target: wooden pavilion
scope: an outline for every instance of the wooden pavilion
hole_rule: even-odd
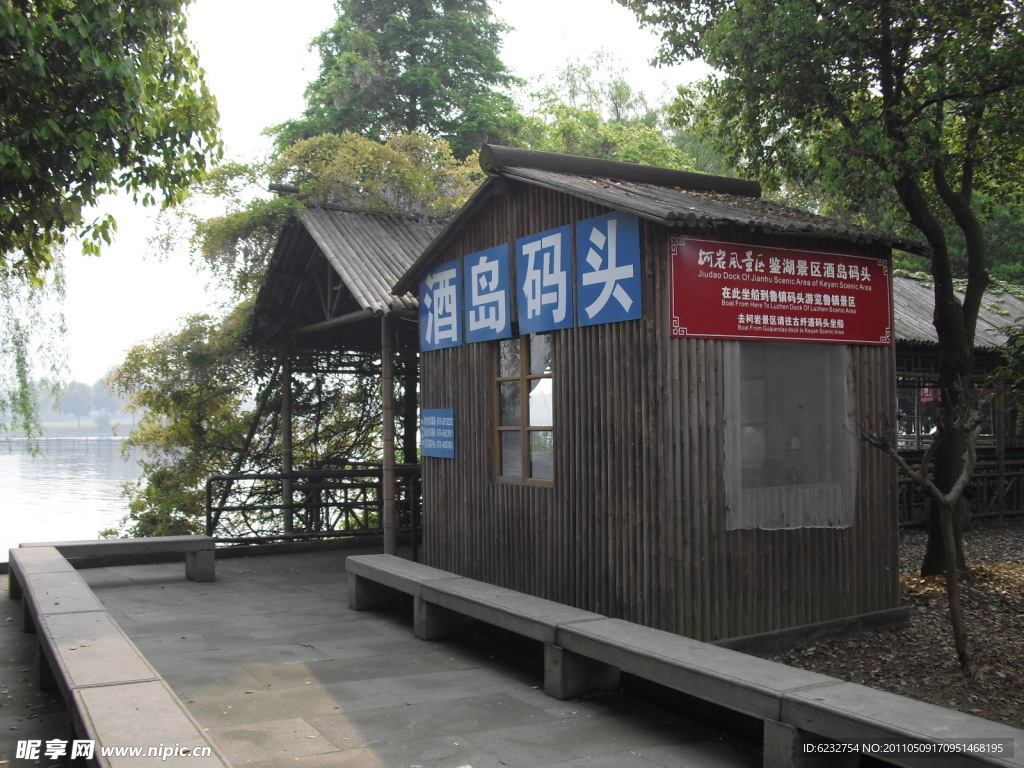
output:
[[[393,294],[391,287],[440,230],[440,223],[424,218],[327,206],[309,206],[297,213],[281,230],[270,264],[250,316],[249,341],[273,352],[281,362],[283,446],[282,455],[284,534],[292,534],[292,477],[291,398],[293,377],[303,373],[330,372],[379,378],[382,410],[383,463],[381,468],[382,512],[385,548],[394,552],[396,539],[395,466],[416,463],[417,392],[418,370],[416,297],[406,293]],[[396,413],[396,391],[402,393],[403,412]],[[396,423],[401,425],[396,446]]]
[[[766,202],[756,183],[499,147],[485,147],[481,160],[489,178],[396,284],[394,293],[419,292],[424,559],[435,567],[601,613],[712,642],[795,629],[898,617],[896,473],[890,461],[855,437],[861,419],[895,410],[891,249],[914,245]]]

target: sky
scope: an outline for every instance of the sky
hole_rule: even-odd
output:
[[[334,0],[250,0],[242,5],[231,0],[194,0],[189,7],[189,31],[210,88],[218,100],[226,158],[247,161],[265,156],[271,145],[263,129],[302,115],[304,87],[318,74],[316,56],[307,49],[311,40],[335,22]],[[118,236],[99,258],[85,257],[70,248],[67,253],[65,314],[70,379],[93,383],[119,364],[130,347],[177,328],[182,317],[214,308],[220,295],[208,289],[210,277],[183,254],[161,260],[146,240],[155,227],[155,211],[134,207],[129,200],[114,199],[106,206],[118,219]],[[653,68],[648,63],[657,51],[657,37],[641,29],[632,13],[611,0],[491,0],[495,15],[515,28],[506,37],[501,56],[508,67],[532,87],[573,59],[589,60],[596,51],[610,52],[630,84],[658,102],[676,86],[702,74],[700,67]]]

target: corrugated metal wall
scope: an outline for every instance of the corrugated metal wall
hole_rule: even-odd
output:
[[[494,480],[493,347],[486,343],[422,353],[423,407],[455,409],[457,459],[424,458],[424,556],[429,565],[598,612],[706,640],[741,636],[896,607],[898,600],[896,573],[895,475],[888,458],[860,444],[860,478],[854,524],[848,529],[726,530],[724,472],[724,396],[727,372],[723,341],[670,338],[669,230],[655,224],[641,223],[641,242],[644,253],[644,320],[553,332],[555,477],[554,486],[514,484]],[[604,213],[605,209],[564,194],[515,185],[508,193],[487,203],[439,261],[447,261],[530,234]],[[894,375],[891,348],[849,347],[858,414],[892,412]],[[749,232],[715,234],[749,240]]]

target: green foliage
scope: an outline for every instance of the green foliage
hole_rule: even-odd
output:
[[[987,282],[983,195],[995,195],[1020,211],[1024,105],[1024,8],[1001,0],[953,0],[941,4],[912,2],[816,3],[809,0],[722,2],[655,2],[619,0],[663,33],[663,60],[701,57],[720,72],[703,85],[704,120],[720,148],[744,169],[770,185],[794,184],[819,190],[856,208],[877,200],[897,202],[899,218],[925,239],[931,252],[930,270],[936,285],[937,326],[944,357],[944,380],[949,384],[969,368],[975,322]],[[962,304],[953,297],[950,225],[959,230],[968,288]]]
[[[623,74],[615,69],[613,56],[599,51],[590,63],[571,59],[555,76],[554,82],[533,95],[535,105],[530,115],[523,118],[510,138],[510,144],[536,149],[688,170],[693,168],[693,158],[668,134],[661,110],[650,106],[645,96],[631,87]]]
[[[314,202],[373,210],[398,212],[429,216],[449,215],[464,203],[483,178],[475,153],[465,160],[457,160],[446,140],[433,138],[421,133],[396,135],[383,144],[351,133],[323,135],[299,142],[280,153],[270,164],[269,173],[273,181],[298,186],[300,195]]]
[[[65,242],[69,231],[80,230],[84,250],[95,253],[110,240],[116,223],[109,217],[88,221],[88,209],[103,194],[120,188],[128,191],[142,204],[180,201],[189,183],[202,175],[210,159],[219,153],[216,104],[205,86],[195,56],[185,37],[184,0],[85,0],[77,4],[61,0],[6,1],[0,4],[0,268],[20,279],[38,282],[54,260],[54,249]]]
[[[240,342],[238,312],[223,323],[203,315],[187,317],[181,329],[132,348],[111,377],[112,386],[129,400],[129,409],[139,415],[138,426],[126,440],[126,446],[140,449],[141,479],[125,487],[130,512],[123,525],[129,535],[144,536],[202,532],[205,513],[205,481],[209,475],[228,470],[237,451],[244,444],[249,408],[247,404],[257,377],[252,358]]]
[[[276,128],[279,149],[303,139],[326,133],[356,133],[381,142],[396,134],[423,132],[448,139],[460,158],[501,134],[503,126],[514,110],[511,100],[495,89],[515,82],[498,55],[505,26],[494,19],[487,0],[337,0],[338,21],[313,42],[321,57],[321,73],[306,91],[308,107],[304,119],[287,123]]]

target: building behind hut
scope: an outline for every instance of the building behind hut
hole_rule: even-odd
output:
[[[896,242],[883,234],[847,227],[762,200],[756,185],[735,180],[533,152],[485,148],[486,182],[394,288],[398,294],[419,288],[424,559],[438,568],[616,617],[714,642],[864,618],[886,620],[898,614],[895,471],[889,459],[855,437],[862,420],[896,411],[890,251]]]

